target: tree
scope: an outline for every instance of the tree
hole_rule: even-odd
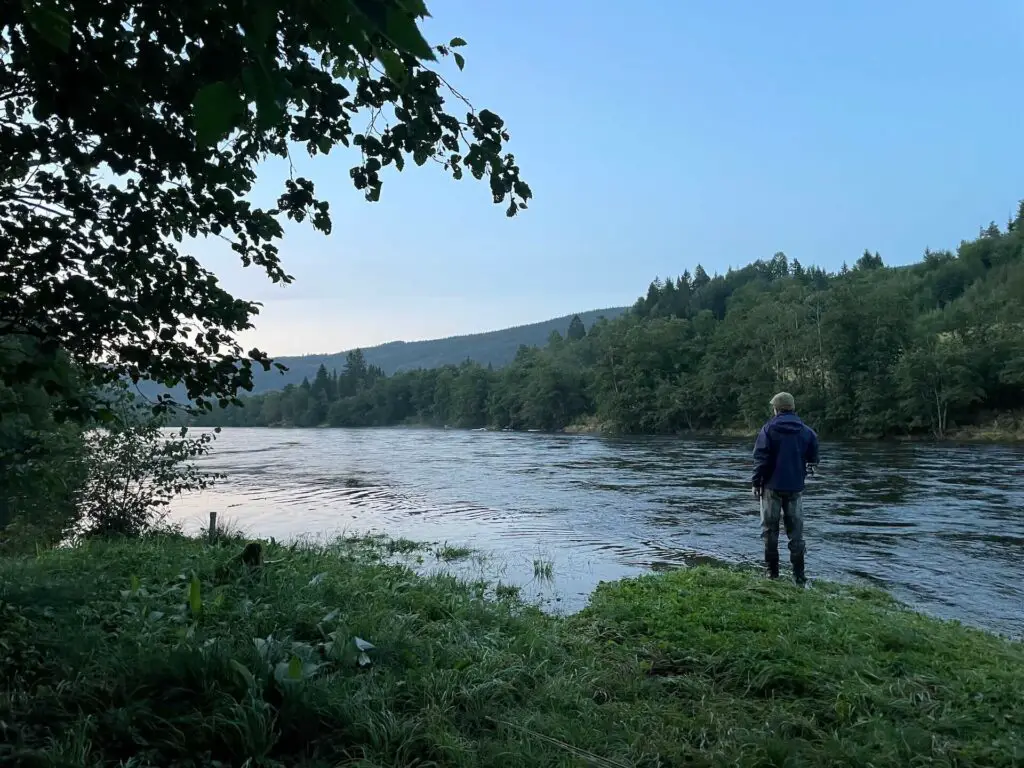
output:
[[[26,549],[57,544],[76,519],[76,499],[84,479],[83,461],[85,448],[85,439],[80,428],[59,419],[56,407],[60,401],[46,392],[42,382],[56,377],[66,381],[68,388],[75,386],[74,373],[67,360],[57,358],[54,369],[16,385],[0,384],[0,550]],[[13,365],[35,353],[28,339],[0,340],[0,365]]]
[[[699,263],[694,270],[692,285],[693,290],[696,292],[701,290],[709,284],[711,279],[700,263]]]
[[[691,296],[689,278],[655,280],[628,313],[613,321],[601,320],[568,344],[553,332],[546,347],[520,347],[512,364],[494,371],[469,362],[440,369],[402,372],[388,378],[355,361],[347,368],[366,371],[359,388],[343,393],[330,410],[328,422],[339,427],[404,423],[556,430],[575,423],[599,424],[621,432],[657,433],[758,426],[766,416],[768,398],[782,388],[795,394],[802,415],[827,434],[870,437],[927,432],[942,438],[954,427],[1024,410],[1024,253],[1024,231],[1014,230],[963,244],[957,254],[928,252],[921,263],[885,270],[877,253],[867,252],[856,268],[838,276],[777,255],[712,278]],[[308,413],[314,406],[302,386],[282,392],[279,407],[269,407],[258,398],[247,400],[259,414]],[[247,423],[236,409],[223,412],[221,424]]]
[[[879,269],[884,266],[883,260],[877,251],[873,254],[867,249],[866,249],[856,263],[854,268],[858,270],[865,271]]]
[[[503,151],[509,136],[499,115],[462,103],[462,113],[446,109],[446,98],[462,99],[430,65],[443,56],[464,67],[461,38],[430,47],[416,25],[428,13],[422,0],[389,0],[312,3],[209,3],[190,0],[171,6],[134,0],[87,0],[65,5],[41,1],[5,4],[0,19],[0,157],[0,338],[27,336],[38,339],[41,355],[2,370],[4,383],[17,383],[46,369],[61,348],[91,381],[101,385],[124,379],[149,379],[170,387],[181,381],[199,408],[234,400],[237,390],[251,388],[253,364],[272,365],[262,350],[242,351],[235,334],[250,327],[259,305],[234,297],[189,253],[187,241],[205,237],[226,240],[245,266],[256,265],[274,282],[290,282],[277,250],[284,220],[307,221],[324,234],[332,231],[329,208],[308,178],[288,178],[274,207],[258,208],[247,200],[257,178],[256,165],[270,155],[285,158],[298,146],[315,155],[353,144],[362,155],[351,170],[352,183],[372,202],[380,198],[384,165],[402,169],[408,156],[419,165],[433,159],[454,177],[488,178],[492,199],[513,216],[532,197],[513,156]],[[360,131],[353,120],[368,114],[370,126]]]
[[[162,417],[153,415],[132,397],[123,394],[113,399],[113,408],[121,415],[111,427],[89,432],[86,437],[88,447],[85,464],[86,479],[79,493],[75,533],[80,535],[137,536],[159,527],[164,523],[170,503],[182,493],[204,490],[223,477],[203,470],[192,461],[209,454],[215,434],[206,432],[191,437],[184,426],[176,436],[165,435],[160,429],[165,425]]]
[[[586,337],[586,329],[579,315],[574,315],[570,322],[567,331],[567,338],[571,341],[580,341]]]
[[[322,395],[326,399],[332,399],[336,393],[331,376],[328,372],[325,365],[321,364],[318,368],[314,380],[310,386],[311,394],[318,397]]]
[[[928,425],[936,437],[943,438],[948,428],[950,408],[969,406],[984,397],[977,372],[966,364],[967,351],[961,341],[955,337],[949,336],[928,339],[901,359],[896,370],[906,405],[917,421]]]
[[[361,349],[356,349],[349,352],[346,356],[346,361],[339,385],[339,394],[350,396],[355,394],[367,378],[368,374],[368,368],[364,354]]]
[[[785,253],[780,251],[775,253],[768,267],[770,279],[775,280],[789,276],[790,272],[790,267],[788,259]]]

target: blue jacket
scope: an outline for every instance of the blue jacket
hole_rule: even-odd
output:
[[[782,413],[765,424],[757,438],[754,450],[755,467],[752,482],[754,486],[782,492],[800,492],[804,490],[808,464],[817,464],[819,460],[819,444],[817,434],[794,413]]]

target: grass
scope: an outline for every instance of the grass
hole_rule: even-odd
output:
[[[600,586],[586,611],[569,618],[552,617],[521,603],[510,589],[487,601],[485,584],[466,584],[444,575],[424,577],[386,561],[394,551],[385,539],[351,540],[326,548],[264,545],[263,565],[250,569],[239,557],[245,542],[228,539],[214,545],[183,537],[167,536],[131,542],[99,542],[33,557],[0,559],[0,765],[39,766],[733,766],[1014,766],[1024,764],[1024,648],[1019,644],[908,612],[880,593],[820,584],[806,591],[727,569],[696,568]]]
[[[535,579],[547,582],[552,582],[554,578],[554,565],[553,561],[547,558],[541,557],[533,560],[533,570]]]
[[[991,419],[980,424],[965,426],[953,429],[949,435],[949,439],[971,442],[1007,443],[1024,442],[1024,413],[1016,412],[1005,412],[997,415]]]
[[[436,549],[435,552],[437,559],[447,562],[453,562],[466,559],[472,556],[473,550],[463,546],[451,545],[446,543]]]

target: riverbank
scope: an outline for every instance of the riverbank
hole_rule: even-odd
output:
[[[415,765],[738,765],[1009,766],[1019,764],[1024,748],[1024,646],[910,613],[878,592],[820,584],[806,591],[729,569],[697,568],[600,586],[586,611],[566,619],[520,604],[513,591],[437,576],[426,578],[388,562],[389,546],[382,540],[354,541],[316,550],[264,544],[259,567],[241,562],[242,541],[211,545],[181,536],[120,543],[99,543],[25,559],[0,559],[0,662],[4,683],[0,690],[0,762],[27,765],[242,765]]]
[[[980,424],[959,427],[951,431],[946,439],[964,442],[993,443],[1011,443],[1024,442],[1024,414],[1016,413],[1005,413],[997,416]]]
[[[852,436],[821,433],[824,439],[858,442],[895,442],[1009,444],[1024,443],[1024,414],[1006,413],[978,424],[952,427],[941,438],[927,431],[885,436]],[[693,429],[669,434],[620,432],[614,424],[589,416],[558,431],[563,434],[606,437],[627,436],[672,437],[698,439],[719,439],[754,440],[760,428],[741,425],[711,429]],[[442,426],[419,422],[406,422],[378,427],[332,426],[328,424],[300,428],[291,423],[281,422],[266,425],[250,426],[243,428],[272,429],[360,429],[384,428],[421,429],[425,431],[440,429],[466,431],[499,431],[520,433],[539,432],[543,430],[525,430],[499,429],[492,427],[466,427]],[[189,426],[189,421],[172,421],[172,427]],[[202,430],[208,427],[195,427]]]
[[[922,432],[904,435],[884,437],[855,437],[823,434],[823,438],[865,442],[891,441],[898,442],[1004,444],[1024,443],[1024,414],[1014,413],[1004,413],[978,424],[959,426],[949,429],[941,438],[930,432]],[[760,428],[738,425],[733,427],[714,429],[697,429],[680,432],[672,436],[684,438],[711,439],[755,439]],[[567,434],[598,436],[617,436],[614,425],[593,417],[567,426],[563,431]]]
[[[695,429],[674,433],[668,436],[674,437],[700,439],[755,439],[760,427],[735,426],[715,429]],[[586,420],[569,425],[562,431],[566,434],[597,436],[607,436],[611,437],[624,435],[637,436],[637,433],[623,433],[618,431],[613,424],[602,421],[596,418],[591,418]],[[645,436],[667,436],[659,433],[652,433]]]

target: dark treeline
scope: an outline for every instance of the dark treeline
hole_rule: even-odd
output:
[[[563,334],[554,331],[545,348],[521,348],[512,364],[495,371],[472,362],[387,376],[354,351],[340,372],[321,367],[313,380],[244,400],[244,405],[202,416],[196,424],[232,426],[375,426],[413,424],[551,430],[582,424],[631,433],[675,433],[688,430],[748,428],[763,422],[769,397],[781,388],[793,392],[803,415],[827,434],[872,437],[925,433],[941,436],[956,426],[980,423],[1024,406],[1024,204],[1004,232],[994,223],[954,253],[926,251],[923,261],[906,267],[886,267],[878,253],[865,252],[855,264],[834,274],[804,266],[782,254],[712,278],[700,267],[675,279],[655,280],[627,316],[586,327],[574,320]]]

